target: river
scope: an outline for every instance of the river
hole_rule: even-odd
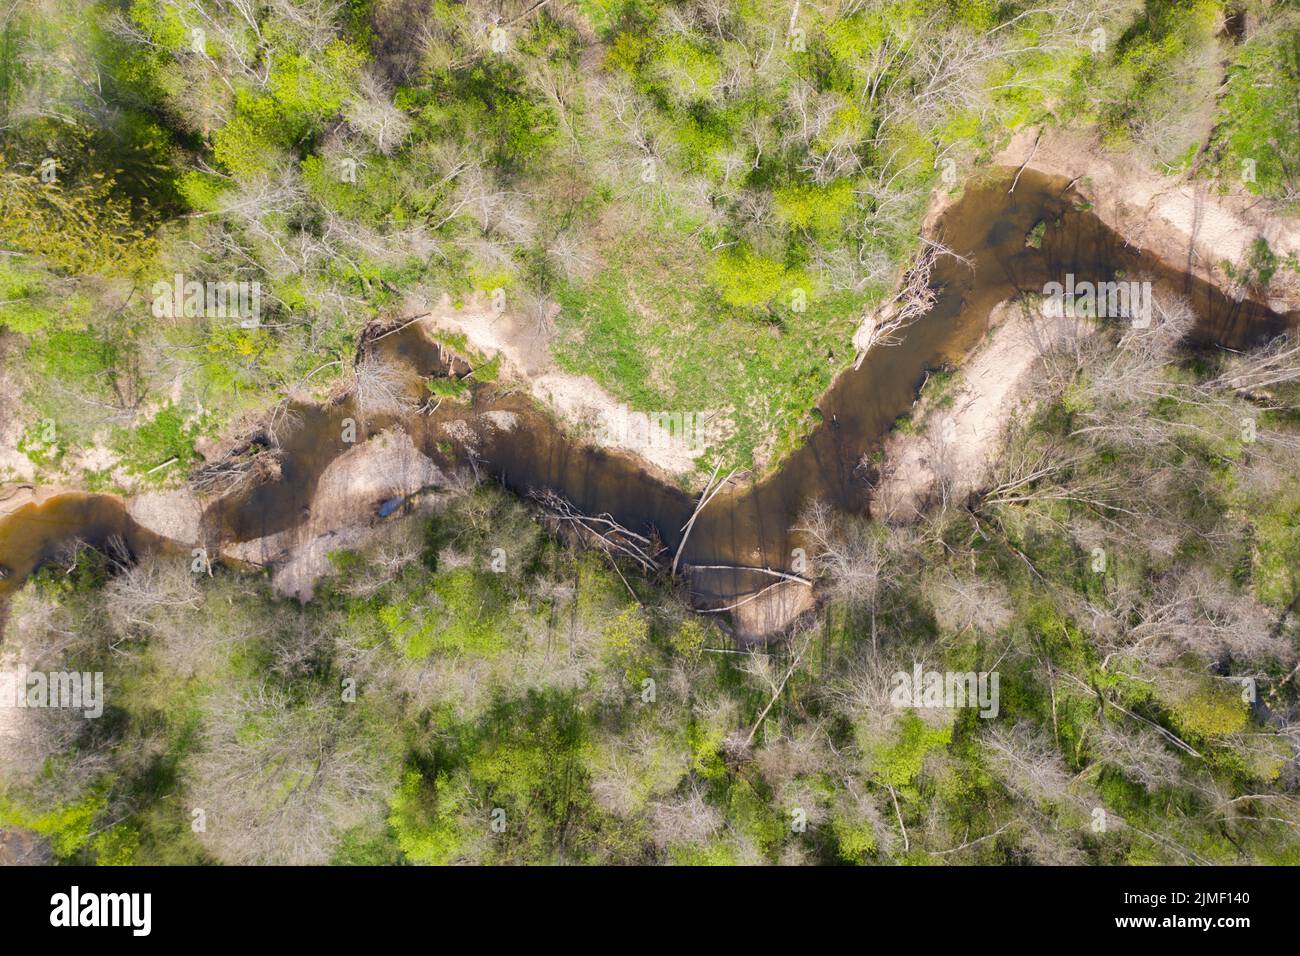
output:
[[[975,183],[941,216],[936,236],[965,260],[941,256],[932,277],[939,294],[934,308],[904,332],[901,343],[872,350],[859,369],[842,372],[818,404],[822,420],[803,445],[766,478],[733,483],[706,507],[691,533],[683,559],[688,564],[790,568],[796,541],[789,530],[806,502],[815,496],[853,513],[869,508],[868,487],[860,462],[862,454],[878,446],[893,423],[910,408],[927,371],[959,361],[984,335],[991,308],[1021,292],[1042,292],[1044,284],[1071,274],[1094,281],[1144,274],[1180,289],[1198,311],[1195,344],[1238,347],[1269,338],[1296,324],[1297,313],[1278,314],[1251,300],[1233,301],[1212,286],[1125,243],[1058,180],[1027,169],[1009,194],[1012,170],[997,170]],[[436,415],[411,414],[401,421],[419,448],[445,466],[467,462],[465,447],[448,448],[443,423],[492,411],[513,412],[518,424],[511,430],[481,427],[474,465],[518,493],[552,488],[587,514],[608,513],[627,528],[644,533],[652,529],[674,550],[696,501],[690,494],[650,473],[632,458],[572,440],[534,401],[506,385],[479,387],[472,410],[440,409]],[[357,415],[348,399],[332,405],[294,405],[297,425],[278,434],[283,448],[281,478],[208,504],[204,525],[224,542],[250,541],[284,530],[300,521],[324,467],[350,447],[342,442],[343,420]],[[136,524],[113,496],[71,493],[19,508],[0,522],[0,560],[11,572],[0,584],[0,597],[18,587],[31,571],[74,537],[101,547],[114,534],[135,552],[163,547],[164,541]],[[772,580],[753,571],[692,571],[689,587],[704,607],[752,592]],[[445,370],[448,362],[415,326],[382,340],[383,351],[422,376]],[[1038,249],[1025,244],[1026,235],[1042,220],[1050,224]],[[372,432],[394,423],[390,420],[371,423]]]

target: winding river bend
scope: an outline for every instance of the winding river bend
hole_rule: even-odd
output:
[[[843,372],[818,403],[823,421],[779,469],[761,480],[731,484],[701,512],[682,559],[692,565],[736,565],[789,569],[794,547],[790,527],[809,498],[822,498],[841,510],[859,512],[868,507],[868,488],[859,464],[863,452],[878,446],[893,423],[910,408],[927,370],[958,361],[983,337],[992,307],[1023,292],[1041,292],[1045,283],[1071,274],[1094,281],[1144,274],[1180,290],[1198,312],[1195,341],[1236,347],[1272,337],[1294,325],[1300,313],[1279,314],[1251,300],[1235,301],[1206,283],[1127,243],[1086,208],[1065,182],[1027,169],[1009,194],[1013,170],[997,169],[969,187],[939,220],[938,235],[968,263],[941,256],[931,279],[939,289],[935,307],[905,332],[899,345],[872,350],[859,369]],[[448,449],[445,423],[461,418],[474,429],[476,466],[518,493],[551,488],[587,514],[608,513],[631,531],[655,530],[666,546],[676,550],[695,498],[652,474],[631,458],[576,442],[528,398],[503,387],[480,386],[471,411],[446,409],[433,415],[411,414],[400,421],[417,447],[444,466],[467,461],[465,448]],[[252,542],[289,529],[302,520],[324,468],[349,447],[340,441],[343,419],[357,416],[350,399],[331,404],[294,406],[298,426],[281,435],[281,477],[210,503],[204,515],[205,527],[223,542]],[[71,493],[19,508],[0,522],[0,560],[11,572],[0,585],[1,598],[74,536],[97,546],[116,534],[135,552],[166,548],[169,543],[135,523],[113,496]],[[699,604],[717,606],[770,584],[772,579],[750,570],[695,571],[689,582]],[[383,351],[425,377],[447,369],[446,359],[425,335],[413,327],[384,339]],[[487,425],[489,412],[512,412],[516,425],[508,430]],[[1039,249],[1026,246],[1025,237],[1041,221],[1049,223]],[[372,433],[395,422],[374,421]]]

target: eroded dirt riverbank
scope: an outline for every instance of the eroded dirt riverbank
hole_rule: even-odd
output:
[[[1229,297],[1198,276],[1125,240],[1068,188],[1069,180],[1026,168],[1010,192],[1016,169],[1003,167],[972,183],[933,225],[934,235],[958,255],[941,257],[931,278],[938,290],[937,304],[893,345],[870,351],[859,369],[842,374],[818,404],[822,423],[778,471],[760,480],[732,483],[709,504],[695,524],[683,556],[695,601],[706,608],[724,605],[771,585],[771,576],[748,568],[791,570],[800,540],[791,529],[809,499],[819,498],[844,511],[867,509],[870,476],[862,465],[863,453],[878,447],[895,421],[910,408],[927,370],[958,362],[984,337],[995,306],[1071,273],[1097,281],[1143,274],[1179,291],[1198,312],[1197,340],[1236,345],[1273,336],[1296,319],[1251,300]],[[607,513],[630,530],[656,534],[671,551],[676,549],[696,501],[633,458],[578,441],[528,396],[507,382],[479,385],[470,408],[443,401],[434,412],[365,416],[351,395],[329,404],[296,403],[272,425],[279,447],[277,473],[203,502],[199,536],[215,553],[279,569],[282,593],[305,597],[327,551],[352,546],[385,505],[468,467],[522,494],[550,488],[587,514]],[[110,496],[67,494],[15,506],[0,522],[0,560],[11,570],[0,589],[11,589],[72,536],[100,545],[114,535],[132,550],[192,546],[195,541],[166,541],[166,525]],[[412,383],[447,372],[455,361],[415,323],[374,343],[378,355],[403,367]],[[749,607],[740,617],[742,638],[761,635],[810,603],[806,587],[779,588],[775,601]],[[395,441],[404,451],[395,458],[379,454]],[[1042,242],[1027,245],[1026,237],[1038,227]],[[355,441],[347,441],[349,421],[357,424]]]

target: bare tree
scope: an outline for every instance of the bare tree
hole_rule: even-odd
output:
[[[652,832],[655,843],[661,847],[701,845],[721,830],[725,821],[720,811],[709,803],[698,787],[692,786],[683,796],[656,801],[652,804],[650,812]]]
[[[993,725],[984,736],[985,745],[991,754],[994,770],[1009,789],[1037,804],[1053,804],[1068,798],[1071,779],[1053,740],[1042,735],[1027,723],[1022,721],[1011,728],[1000,725]]]
[[[906,528],[874,524],[864,519],[847,517],[837,514],[823,501],[815,500],[807,504],[793,531],[804,536],[811,542],[820,585],[831,600],[852,609],[864,609],[868,612],[872,647],[876,646],[878,613],[883,595],[901,582],[917,543],[915,532]]]
[[[386,761],[370,730],[340,705],[323,695],[296,700],[286,692],[269,684],[218,688],[207,704],[201,747],[188,761],[185,773],[190,804],[205,811],[205,829],[198,838],[221,861],[233,864],[318,864],[327,862],[343,831],[380,818],[386,798],[396,785],[396,761]]]
[[[406,396],[406,383],[399,368],[371,354],[366,354],[354,367],[353,372],[355,400],[359,414],[368,420],[381,417],[399,415],[410,406]]]
[[[897,333],[906,328],[931,310],[937,298],[937,292],[931,285],[930,279],[937,257],[944,248],[936,243],[926,242],[916,262],[904,276],[901,288],[889,302],[864,319],[854,334],[853,343],[858,353],[854,368],[859,368],[867,353],[875,346],[897,344]]]
[[[1095,748],[1100,760],[1117,768],[1128,777],[1153,792],[1163,787],[1176,786],[1182,782],[1182,767],[1176,755],[1171,752],[1160,735],[1144,727],[1130,733],[1109,720],[1101,723],[1090,739],[1091,746]]]
[[[158,636],[178,625],[188,611],[193,611],[201,605],[202,597],[196,575],[192,573],[187,561],[176,557],[149,556],[133,566],[125,567],[108,582],[103,593],[108,618],[115,630],[124,635]]]
[[[1164,577],[1148,600],[1135,607],[1137,621],[1128,628],[1118,652],[1150,664],[1168,664],[1187,651],[1211,662],[1232,658],[1245,661],[1288,660],[1293,654],[1285,640],[1272,637],[1269,618],[1265,610],[1247,594],[1235,593],[1205,568],[1194,568]]]
[[[1218,387],[1243,393],[1248,397],[1260,397],[1271,401],[1270,391],[1281,385],[1300,381],[1300,341],[1283,334],[1261,348],[1234,356],[1229,362],[1224,372],[1209,383],[1210,387]]]
[[[367,70],[362,72],[358,89],[348,103],[346,115],[349,123],[359,132],[372,142],[379,152],[386,155],[392,153],[408,136],[410,129],[410,118],[394,105],[383,81]]]

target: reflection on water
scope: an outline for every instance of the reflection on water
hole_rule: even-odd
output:
[[[934,309],[905,332],[899,345],[873,350],[859,370],[843,373],[818,403],[823,422],[778,471],[761,480],[737,483],[715,498],[694,525],[683,560],[687,563],[755,566],[789,570],[796,542],[789,531],[807,500],[821,497],[842,510],[860,512],[867,507],[867,485],[859,464],[862,454],[878,445],[893,422],[909,409],[927,370],[958,360],[983,337],[991,308],[1021,292],[1041,292],[1046,281],[1061,281],[1068,272],[1095,282],[1142,273],[1182,291],[1198,312],[1197,340],[1239,346],[1275,335],[1294,322],[1252,302],[1235,302],[1200,280],[1163,266],[1122,240],[1065,191],[1065,182],[1026,171],[1011,195],[1009,171],[972,185],[942,218],[939,238],[962,258],[941,257],[932,277],[940,292]],[[443,464],[470,464],[521,494],[546,487],[564,494],[585,514],[608,514],[633,531],[656,530],[664,543],[675,550],[695,501],[680,489],[653,476],[629,457],[587,446],[565,436],[546,413],[521,394],[484,385],[469,412],[446,403],[434,415],[411,414],[401,422],[419,448]],[[250,541],[291,528],[304,519],[323,468],[351,446],[343,441],[345,419],[360,421],[359,439],[394,424],[392,419],[363,420],[350,399],[324,406],[298,404],[291,408],[292,427],[277,428],[283,449],[281,478],[213,502],[204,518],[210,533],[224,541]],[[0,590],[11,589],[62,542],[75,536],[96,544],[117,533],[134,549],[156,546],[157,539],[137,527],[111,497],[72,494],[23,509],[0,523],[0,561],[13,571]],[[447,358],[414,326],[380,341],[378,348],[424,376],[446,372]],[[749,593],[770,582],[750,571],[695,571],[690,585],[700,601],[711,602]],[[474,423],[477,442],[448,449],[446,424],[461,418]],[[493,427],[482,414],[493,411],[511,411],[518,422],[510,431]],[[1040,248],[1026,246],[1025,236],[1041,221],[1049,223]]]
[[[161,550],[169,546],[166,540],[141,527],[129,516],[123,503],[114,496],[70,492],[54,495],[38,504],[28,503],[20,506],[0,521],[0,562],[8,574],[0,583],[0,599],[15,590],[37,566],[57,557],[60,551],[77,540],[102,550],[116,537],[132,553]]]

